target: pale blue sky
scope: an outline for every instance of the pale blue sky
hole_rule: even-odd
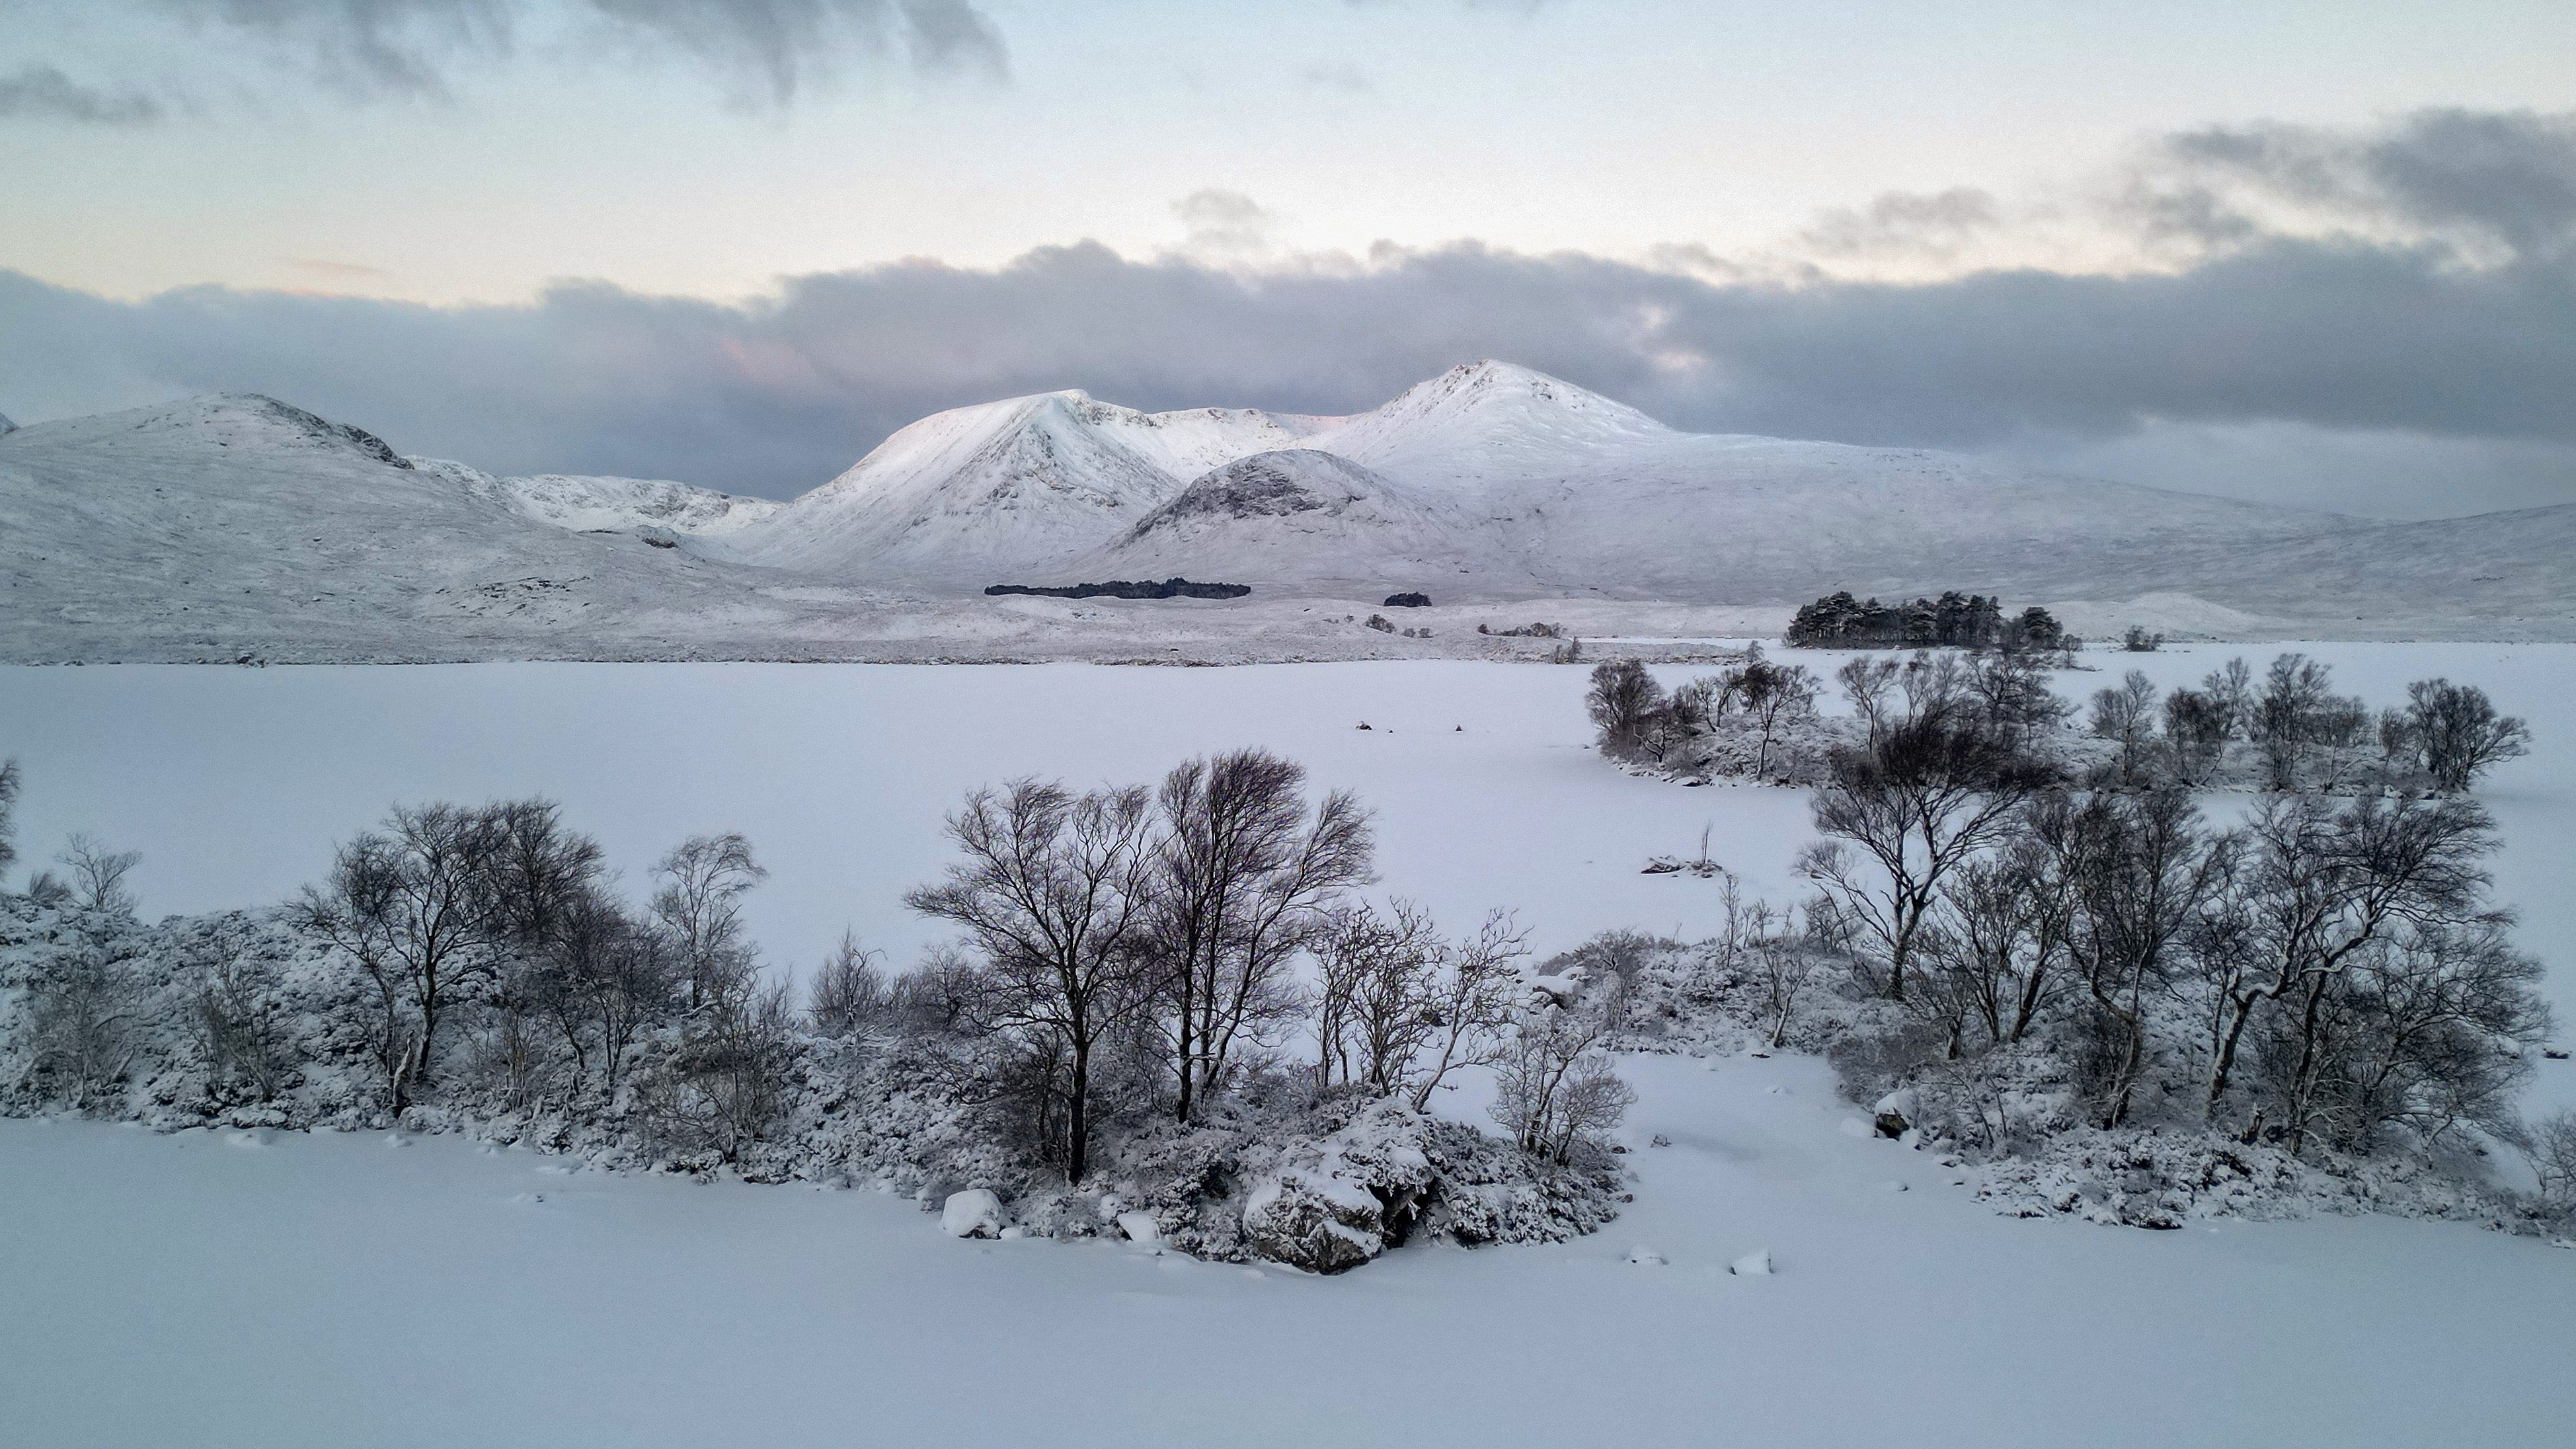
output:
[[[784,496],[822,482],[900,424],[938,408],[1065,386],[1148,408],[1221,404],[1348,412],[1458,362],[1500,355],[1609,393],[1679,426],[1969,450],[2165,486],[2416,517],[2576,498],[2576,4],[2555,0],[2422,3],[1537,0],[0,0],[0,411],[28,422],[214,390],[259,390],[493,470],[639,473]]]
[[[1172,203],[1208,187],[1246,194],[1272,215],[1280,247],[1357,254],[1381,238],[1414,247],[1468,237],[1519,250],[1573,249],[1629,259],[1680,244],[1734,256],[1788,248],[1820,210],[1965,185],[2015,197],[2086,188],[2144,139],[2206,123],[2270,120],[2353,127],[2426,106],[2558,110],[2576,100],[2576,4],[2497,0],[2439,3],[1676,3],[1672,0],[1559,0],[1531,7],[1438,0],[977,2],[1008,55],[1004,79],[975,64],[926,71],[906,62],[900,20],[845,26],[783,103],[756,71],[600,23],[578,0],[0,0],[0,78],[42,65],[113,101],[142,98],[163,116],[139,125],[0,115],[0,265],[118,298],[201,281],[442,300],[524,299],[549,278],[591,277],[653,292],[737,296],[781,276],[922,256],[980,265],[1086,237],[1139,257],[1186,240]],[[328,37],[298,15],[415,10],[394,36],[430,63],[446,94],[352,93],[353,77],[315,62]],[[439,43],[430,16],[450,6],[514,16],[510,46]],[[2083,269],[2117,258],[2065,237],[2010,259]],[[285,16],[268,27],[186,21],[192,13]],[[759,11],[866,0],[732,0]]]

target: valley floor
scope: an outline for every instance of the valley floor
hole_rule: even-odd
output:
[[[1279,1443],[2533,1444],[2558,1441],[2576,1419],[2566,1326],[2576,1319],[2576,1252],[2465,1225],[2378,1218],[2199,1223],[2169,1234],[1999,1217],[1930,1155],[1852,1135],[1822,1063],[1783,1058],[1625,1058],[1641,1097],[1623,1132],[1637,1197],[1602,1235],[1550,1248],[1408,1247],[1336,1280],[1154,1256],[1130,1245],[952,1242],[911,1203],[873,1193],[567,1174],[568,1161],[448,1139],[150,1132],[67,1120],[0,1122],[0,1395],[10,1436],[35,1444]],[[937,867],[939,817],[972,785],[1032,771],[1082,782],[1148,780],[1184,755],[1249,743],[1281,750],[1378,809],[1384,882],[1461,927],[1492,905],[1516,906],[1544,952],[1615,925],[1702,936],[1718,915],[1711,882],[1637,873],[1649,855],[1710,852],[1776,897],[1808,828],[1801,795],[1757,788],[1688,789],[1620,774],[1590,752],[1580,670],[1504,664],[1393,662],[1228,669],[506,665],[397,669],[0,669],[0,747],[27,771],[20,846],[38,862],[75,828],[147,853],[135,882],[152,914],[280,901],[391,801],[549,793],[633,881],[680,835],[741,828],[776,873],[751,899],[753,931],[782,969],[809,966],[849,923],[902,963],[929,937],[898,896]],[[2522,942],[2549,962],[2563,1041],[2576,1010],[2576,649],[2558,646],[2332,645],[2338,688],[2384,703],[2430,673],[2479,684],[2535,726],[2534,755],[2500,769],[2485,794],[2505,832],[2497,895],[2523,908]],[[2252,649],[2200,646],[2148,655],[2092,654],[2060,687],[2086,693],[2135,665],[2171,686]],[[2537,1096],[2576,1103],[2576,1063],[2544,1062]],[[1727,1263],[1764,1248],[1777,1275],[1734,1277]],[[1481,1116],[1472,1086],[1444,1109]]]

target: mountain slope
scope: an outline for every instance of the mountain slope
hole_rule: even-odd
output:
[[[580,534],[532,520],[437,469],[415,467],[372,435],[257,395],[215,395],[166,406],[25,427],[0,438],[0,529],[13,543],[0,557],[0,651],[13,658],[72,657],[226,658],[283,651],[294,657],[418,658],[631,653],[675,616],[696,627],[787,617],[727,569],[628,537]]]
[[[544,475],[498,478],[453,460],[412,457],[404,460],[416,468],[455,481],[459,486],[498,501],[522,517],[561,528],[585,532],[631,532],[650,529],[704,537],[732,533],[775,512],[785,505],[775,500],[728,494],[672,481],[588,475]]]
[[[1380,593],[1404,589],[1443,589],[1464,571],[1507,577],[1515,570],[1509,560],[1477,559],[1485,545],[1452,507],[1415,496],[1402,486],[1349,459],[1313,449],[1290,449],[1252,455],[1207,472],[1113,541],[1070,565],[1081,578],[1186,577],[1275,588],[1283,585],[1342,584]]]
[[[1058,392],[943,412],[901,429],[841,476],[735,534],[724,553],[741,561],[849,577],[901,579],[964,588],[1025,578],[1058,566],[1130,526],[1205,470],[1254,453],[1295,445],[1317,420],[1219,408],[1153,415],[1098,402],[1079,392]]]

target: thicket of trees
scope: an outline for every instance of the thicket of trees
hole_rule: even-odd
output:
[[[1852,658],[1832,676],[1849,710],[1831,718],[1818,709],[1821,682],[1802,666],[1775,664],[1756,645],[1738,665],[1667,692],[1637,660],[1596,665],[1586,702],[1603,752],[1683,772],[1805,784],[1825,783],[1836,752],[1883,744],[1895,720],[1971,720],[1990,757],[2019,771],[2043,766],[2071,782],[2107,789],[2234,788],[2343,794],[2379,789],[2462,793],[2495,766],[2529,751],[2527,723],[2502,714],[2482,690],[2440,678],[2414,682],[2403,705],[2374,710],[2362,699],[2336,693],[2328,666],[2301,653],[2280,654],[2260,675],[2240,657],[2211,672],[2198,685],[2163,691],[2141,670],[2093,693],[2081,711],[2053,694],[2042,657],[2015,651]]]
[[[743,1161],[839,1063],[911,1051],[920,1084],[988,1130],[995,1146],[1084,1182],[1107,1128],[1195,1123],[1279,1096],[1392,1099],[1418,1113],[1469,1066],[1505,1067],[1499,1118],[1534,1159],[1571,1162],[1616,1121],[1624,1099],[1609,1070],[1598,1011],[1523,993],[1524,935],[1503,915],[1454,940],[1413,905],[1369,906],[1355,892],[1375,878],[1370,815],[1348,792],[1310,793],[1302,766],[1257,749],[1184,762],[1158,785],[1084,790],[1032,778],[974,792],[946,824],[956,859],[906,902],[960,934],[914,970],[893,977],[852,937],[810,975],[803,1000],[765,979],[742,910],[765,872],[741,835],[694,836],[662,857],[640,902],[618,892],[599,847],[544,800],[404,806],[338,847],[329,872],[280,915],[312,966],[207,938],[202,960],[141,959],[124,856],[78,839],[46,889],[80,946],[27,960],[16,1038],[34,1097],[97,1107],[132,1089],[138,1052],[187,1057],[209,1109],[272,1102],[326,1058],[348,1066],[381,1116],[506,1114],[612,1124],[662,1159]],[[0,765],[0,863],[11,859],[16,768]]]
[[[1845,590],[1800,607],[1782,641],[1799,648],[2001,648],[2018,652],[2065,652],[2080,647],[2081,641],[2067,634],[2047,610],[2034,606],[2007,620],[1997,598],[1956,592],[1887,605],[1873,597],[1863,602]]]
[[[1524,1005],[1517,966],[1528,955],[1521,932],[1499,916],[1462,941],[1447,940],[1418,908],[1399,902],[1382,913],[1352,895],[1375,874],[1368,814],[1345,792],[1308,802],[1302,766],[1247,749],[1180,765],[1154,791],[1138,786],[1077,792],[1033,778],[973,795],[948,825],[960,857],[941,880],[908,896],[912,908],[961,928],[971,955],[959,983],[972,1017],[1010,1051],[999,1097],[1014,1103],[1032,1140],[1076,1182],[1087,1174],[1099,1125],[1161,1111],[1185,1123],[1259,1081],[1294,1076],[1309,1090],[1357,1091],[1407,1101],[1417,1111],[1463,1066],[1492,1063],[1530,1039],[1553,1036],[1581,1008]],[[1557,1076],[1506,1077],[1502,1113],[1529,1150],[1561,1162],[1617,1119],[1597,1108],[1569,1120]],[[1563,1069],[1577,1076],[1608,1070],[1594,1029]],[[1312,1064],[1290,1064],[1282,1051],[1301,1036],[1317,1043]],[[1314,986],[1299,977],[1303,960],[1316,963]]]
[[[1984,1078],[1958,1064],[2042,1050],[2073,1076],[2093,1124],[2110,1129],[2145,1118],[2219,1128],[2244,1140],[2368,1155],[2399,1139],[2431,1149],[2466,1125],[2502,1138],[2515,1130],[2513,1096],[2548,1025],[2537,962],[2510,944],[2511,914],[2489,900],[2486,863],[2498,844],[2488,814],[2473,798],[2393,789],[2336,799],[2306,788],[2275,793],[2243,825],[2213,826],[2178,782],[2145,774],[2076,778],[1957,692],[1926,692],[1873,721],[1865,740],[1834,750],[1811,809],[1822,840],[1800,859],[1866,978],[1913,1023],[1894,1070],[1959,1088]],[[2286,692],[2324,711],[2322,676],[2292,659],[2246,696],[2246,711],[2265,732],[2300,732],[2278,709]],[[2438,680],[2414,691],[2416,706],[2492,737],[2497,721]],[[2125,720],[2148,710],[2135,681],[2096,700]]]

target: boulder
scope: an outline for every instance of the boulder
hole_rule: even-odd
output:
[[[949,1236],[960,1238],[998,1238],[1002,1229],[1002,1209],[997,1195],[989,1189],[969,1189],[947,1195],[942,1208],[941,1227]]]

